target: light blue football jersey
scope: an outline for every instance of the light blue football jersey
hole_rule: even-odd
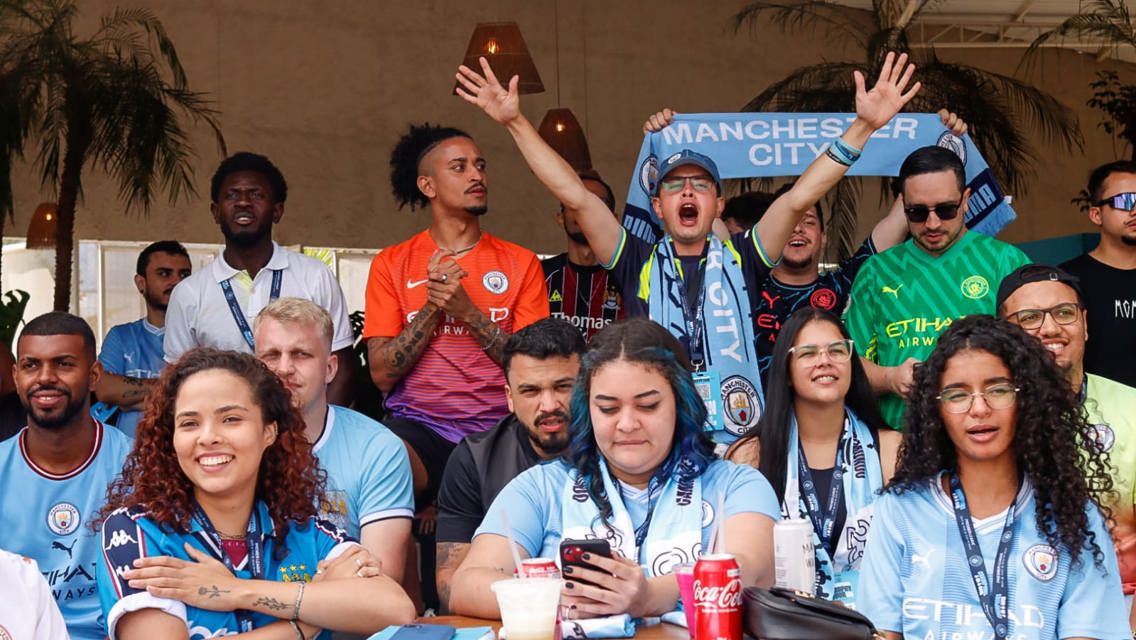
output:
[[[147,517],[143,508],[116,509],[104,523],[99,541],[101,546],[98,562],[98,596],[110,632],[124,614],[147,608],[158,609],[185,621],[190,640],[235,635],[241,629],[235,612],[218,612],[195,608],[176,600],[153,596],[146,591],[133,588],[120,575],[139,557],[171,556],[186,560],[190,559],[183,546],[186,542],[220,560],[223,554],[195,520],[191,521],[190,532],[166,531]],[[263,579],[286,582],[311,582],[319,561],[339,553],[338,546],[354,543],[344,532],[326,521],[312,519],[302,525],[291,523],[285,541],[288,553],[280,559],[275,558],[272,520],[265,503],[257,501],[257,512],[262,524],[262,555],[265,564]],[[253,629],[274,623],[278,618],[254,612],[251,617]],[[249,557],[235,567],[235,576],[245,579],[253,578]],[[330,633],[324,631],[317,638],[330,638]]]
[[[123,462],[132,445],[131,439],[95,420],[95,445],[90,456],[81,466],[67,474],[53,474],[37,466],[27,455],[25,444],[26,428],[16,436],[0,443],[0,540],[0,548],[35,559],[47,581],[66,622],[71,637],[76,640],[97,640],[105,637],[105,625],[100,610],[96,584],[96,559],[100,554],[99,538],[89,527],[91,520],[104,504],[107,486],[121,473]]]
[[[926,488],[898,495],[886,492],[875,504],[875,515],[861,567],[858,607],[880,630],[897,631],[910,640],[991,640],[994,632],[981,606],[969,568],[949,494],[942,489],[941,478],[928,483]],[[1065,548],[1054,549],[1037,529],[1034,491],[1027,479],[1018,494],[1008,568],[1009,624],[1008,640],[1047,640],[1072,637],[1129,640],[1128,614],[1120,584],[1116,556],[1101,514],[1094,505],[1087,508],[1090,528],[1105,556],[1103,565],[1097,568],[1090,551],[1082,550],[1078,567],[1071,566],[1071,557]],[[1005,512],[974,522],[988,576],[993,576],[994,560],[1006,517]]]
[[[163,348],[164,328],[151,325],[143,318],[136,321],[115,326],[110,329],[103,341],[102,350],[99,355],[99,361],[107,372],[122,376],[143,379],[153,379],[158,377],[165,365]],[[143,411],[121,411],[115,425],[122,431],[132,437],[143,414]],[[112,414],[117,407],[100,402],[92,409],[97,415],[104,418]]]
[[[383,425],[358,412],[331,404],[323,432],[313,446],[313,451],[328,476],[326,492],[320,506],[321,517],[330,521],[354,538],[359,538],[361,528],[371,523],[390,518],[413,518],[414,501],[411,471],[407,452],[401,439]]]

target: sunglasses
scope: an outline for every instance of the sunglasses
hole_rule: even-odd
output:
[[[1132,211],[1136,206],[1136,192],[1126,192],[1117,194],[1101,200],[1094,204],[1099,207],[1108,206],[1114,209],[1122,211]]]
[[[949,220],[953,219],[957,216],[962,204],[961,198],[958,202],[948,202],[936,204],[931,206],[920,204],[908,206],[904,206],[904,212],[907,218],[910,222],[919,223],[925,222],[933,211],[940,220]]]

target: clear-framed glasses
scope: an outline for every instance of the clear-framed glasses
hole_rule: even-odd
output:
[[[677,192],[683,189],[688,180],[691,186],[695,191],[704,192],[710,192],[716,184],[712,178],[704,176],[682,176],[665,178],[659,182],[662,191],[671,192]]]
[[[853,339],[844,339],[829,343],[825,345],[809,344],[798,345],[789,349],[788,353],[795,356],[798,361],[808,365],[817,362],[821,353],[825,353],[831,362],[840,363],[849,361],[853,353]]]
[[[1103,199],[1095,203],[1096,206],[1101,207],[1106,205],[1121,211],[1132,211],[1136,206],[1136,192],[1124,192]]]
[[[904,212],[908,220],[915,223],[921,223],[925,222],[933,211],[939,219],[944,221],[953,219],[957,216],[962,204],[962,198],[957,202],[945,202],[929,206],[924,204],[918,204],[904,207]]]
[[[1068,302],[1044,309],[1025,309],[1008,315],[1007,318],[1027,330],[1034,330],[1040,328],[1044,323],[1047,314],[1059,325],[1068,325],[1076,323],[1081,317],[1081,308],[1078,303]]]
[[[1016,403],[1016,393],[1021,389],[1010,383],[999,383],[991,385],[980,391],[970,393],[958,388],[946,389],[937,396],[945,411],[954,414],[963,414],[971,410],[975,396],[981,396],[988,407],[993,410],[1007,409]]]

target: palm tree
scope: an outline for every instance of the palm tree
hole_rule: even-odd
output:
[[[78,10],[76,0],[0,0],[0,155],[0,221],[13,210],[9,166],[34,143],[34,160],[43,184],[57,191],[58,207],[54,309],[65,310],[69,308],[75,210],[82,191],[82,173],[90,165],[118,181],[119,195],[129,209],[139,207],[147,213],[157,187],[167,192],[171,201],[193,194],[192,149],[178,113],[210,126],[223,153],[224,145],[216,115],[203,95],[190,90],[173,44],[160,21],[146,9],[119,9],[104,18],[90,38],[76,36],[72,24]]]
[[[865,51],[860,61],[826,62],[800,67],[762,91],[742,108],[748,111],[849,112],[854,110],[852,71],[859,68],[868,77],[874,77],[888,51],[907,52],[918,67],[916,77],[924,86],[907,108],[912,111],[932,112],[945,107],[966,119],[975,143],[1006,190],[1021,195],[1032,176],[1035,157],[1024,133],[1027,128],[1039,130],[1046,141],[1060,144],[1067,149],[1084,145],[1074,113],[1050,95],[1012,77],[938,59],[933,50],[912,50],[906,28],[932,0],[872,0],[872,11],[864,12],[827,0],[763,0],[749,3],[732,18],[735,33],[747,26],[756,27],[763,16],[787,32],[818,28]],[[859,178],[842,180],[831,195],[832,218],[827,231],[841,257],[849,255],[855,245],[857,203],[863,186]]]
[[[1136,26],[1125,0],[1088,0],[1082,12],[1069,17],[1059,25],[1039,35],[1030,45],[1026,53],[1026,59],[1031,60],[1045,44],[1052,40],[1070,37],[1086,38],[1100,42],[1102,53],[1115,52],[1122,48],[1136,48]],[[1131,157],[1136,161],[1136,85],[1122,83],[1116,71],[1098,71],[1096,80],[1089,85],[1094,94],[1086,104],[1101,111],[1105,117],[1098,125],[1108,134],[1117,136],[1130,145]]]

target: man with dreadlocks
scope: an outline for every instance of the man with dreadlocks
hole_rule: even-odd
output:
[[[463,436],[489,429],[508,414],[501,363],[503,345],[510,334],[550,314],[541,265],[534,252],[482,232],[479,218],[488,211],[486,163],[473,139],[462,130],[425,124],[411,127],[393,149],[390,163],[393,192],[400,207],[428,206],[432,217],[429,228],[402,243],[383,250],[372,262],[366,294],[366,320],[363,334],[368,343],[370,373],[377,387],[386,394],[387,426],[407,443],[413,470],[418,513],[432,505],[449,455]],[[432,539],[422,545],[432,549]]]

